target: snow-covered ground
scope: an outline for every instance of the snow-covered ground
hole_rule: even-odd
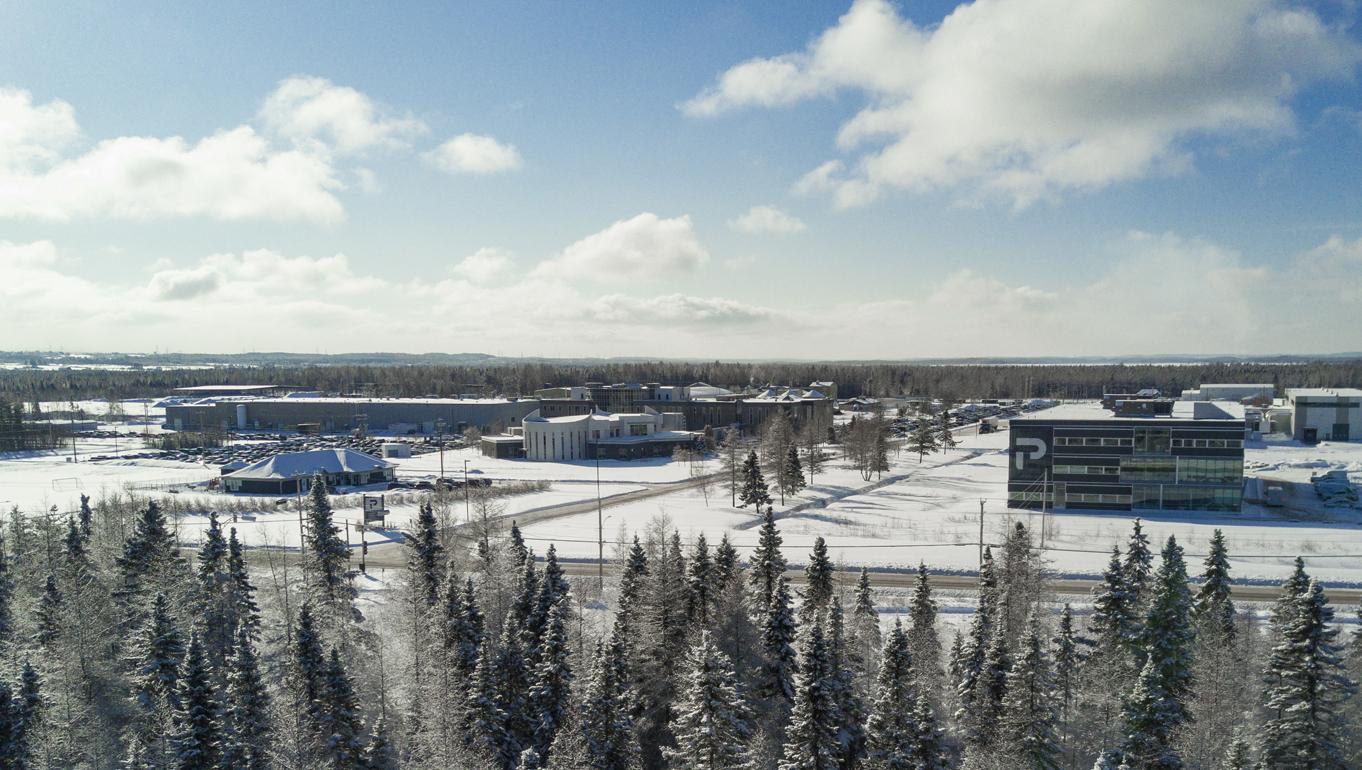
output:
[[[1010,521],[1024,521],[1039,533],[1041,514],[1006,509],[1007,433],[962,437],[959,448],[931,458],[921,467],[906,453],[893,460],[892,475],[903,478],[880,487],[848,495],[864,483],[854,471],[838,467],[800,500],[834,494],[837,499],[785,513],[779,518],[787,556],[793,564],[803,563],[815,537],[824,536],[834,557],[847,564],[906,569],[924,560],[932,569],[970,571],[977,567],[980,505],[983,501],[985,542],[996,542]],[[1214,529],[1223,528],[1229,543],[1235,575],[1246,579],[1279,580],[1288,573],[1295,555],[1304,556],[1312,575],[1335,583],[1362,583],[1362,529],[1355,513],[1309,509],[1309,515],[1245,505],[1242,513],[1164,513],[1144,516],[1145,528],[1157,546],[1174,534],[1195,568]],[[726,494],[711,495],[708,506],[698,492],[691,490],[608,509],[606,538],[642,529],[653,516],[664,515],[687,537],[703,531],[712,543],[726,531],[742,551],[756,544],[755,514],[729,507]],[[1046,515],[1046,548],[1057,573],[1097,576],[1105,566],[1112,544],[1124,544],[1133,517],[1127,513],[1067,513]],[[561,518],[528,525],[525,536],[542,542],[553,541],[565,557],[593,558],[597,524],[594,514]],[[1250,462],[1307,463],[1324,456],[1331,467],[1362,461],[1362,444],[1340,444],[1318,448],[1278,444],[1249,449]]]
[[[986,541],[996,542],[1007,523],[1017,519],[1039,527],[1040,515],[1006,509],[1006,432],[983,436],[961,435],[959,448],[918,461],[906,451],[891,457],[892,469],[880,480],[864,481],[859,473],[835,458],[809,489],[776,506],[790,561],[802,564],[815,537],[826,537],[835,556],[850,565],[909,568],[922,559],[935,569],[970,571],[976,567],[980,504],[983,500]],[[1308,483],[1310,475],[1332,469],[1347,470],[1355,483],[1362,480],[1362,443],[1326,443],[1308,446],[1281,439],[1272,439],[1246,447],[1246,472],[1285,485],[1288,507],[1273,510],[1246,504],[1241,514],[1170,513],[1145,516],[1147,530],[1155,543],[1175,534],[1195,563],[1215,527],[1225,529],[1237,577],[1275,581],[1285,576],[1296,554],[1305,557],[1312,573],[1333,583],[1362,583],[1362,511],[1323,508]],[[148,460],[69,463],[65,452],[0,457],[0,510],[16,505],[27,511],[73,511],[81,492],[96,497],[133,487],[145,493],[157,485],[201,482],[218,474],[215,469],[193,464]],[[666,515],[686,537],[703,532],[714,542],[726,531],[744,551],[756,543],[754,512],[732,508],[722,483],[715,482],[707,500],[698,488],[686,488],[606,508],[606,539],[642,530],[654,516]],[[472,448],[444,452],[445,475],[460,478],[467,460],[470,475],[499,480],[536,480],[549,482],[545,490],[503,498],[509,518],[538,508],[595,500],[597,468],[595,462],[551,463],[488,459]],[[1131,515],[1071,512],[1047,515],[1046,544],[1055,569],[1062,574],[1097,575],[1104,566],[1111,545],[1124,542],[1130,528]],[[690,467],[661,458],[634,462],[604,461],[599,466],[603,498],[689,479]],[[598,525],[594,511],[527,524],[526,535],[544,547],[552,540],[565,558],[594,558]],[[237,522],[241,535],[251,544],[296,545],[297,512],[282,509]],[[400,478],[435,476],[439,470],[438,454],[398,460]],[[414,502],[391,506],[388,525],[399,529],[415,514]],[[113,453],[110,439],[81,440],[77,456]],[[191,541],[204,519],[190,516],[181,522],[184,538]],[[341,506],[337,512],[339,521],[359,521],[359,508]],[[185,492],[211,505],[217,495]],[[456,501],[452,515],[461,516],[463,505]]]

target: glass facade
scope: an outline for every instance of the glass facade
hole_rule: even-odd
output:
[[[1175,482],[1177,478],[1177,459],[1170,457],[1125,457],[1120,460],[1120,480],[1124,482],[1147,482],[1151,481],[1168,482]]]
[[[1058,509],[1113,508],[1142,510],[1239,511],[1242,497],[1244,422],[1226,419],[1169,419],[1147,416],[1093,420],[1061,419],[1049,424],[1037,418],[1012,421],[1013,451],[1009,459],[1009,504],[1014,507],[1036,509],[1048,504]],[[1040,491],[1047,486],[1053,491],[1047,500]]]

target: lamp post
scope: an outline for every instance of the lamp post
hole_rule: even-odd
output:
[[[596,486],[598,509],[598,578],[599,590],[602,597],[604,594],[604,584],[603,533],[603,526],[602,503],[600,487],[600,448],[597,444],[595,453],[596,467]]]
[[[437,433],[437,442],[439,458],[439,464],[440,470],[439,477],[439,481],[442,482],[444,478],[443,437],[446,424],[443,419],[438,419],[434,422]]]

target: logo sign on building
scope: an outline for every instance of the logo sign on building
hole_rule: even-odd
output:
[[[1044,457],[1047,452],[1046,442],[1042,438],[1018,437],[1014,441],[1015,448],[1014,457],[1015,467],[1019,470],[1023,469],[1025,462],[1031,460],[1038,460]]]
[[[383,522],[386,512],[383,495],[364,495],[362,499],[363,502],[364,523]]]

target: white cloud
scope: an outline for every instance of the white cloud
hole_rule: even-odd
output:
[[[720,327],[743,326],[792,318],[771,308],[752,305],[720,297],[698,297],[675,293],[651,297],[640,297],[618,294],[605,295],[589,304],[588,313],[593,320],[605,323],[659,326],[679,326],[702,325]]]
[[[1006,3],[982,0],[957,8],[935,28],[921,29],[902,17],[887,0],[857,0],[847,14],[802,51],[738,64],[681,109],[690,115],[707,116],[747,106],[772,107],[844,90],[861,91],[870,103],[840,128],[837,146],[854,157],[846,164],[825,163],[800,181],[800,190],[828,189],[842,207],[864,203],[891,189],[957,188],[1008,196],[1019,206],[1069,190],[1097,189],[1113,183],[1187,169],[1191,161],[1187,139],[1198,136],[1284,135],[1295,129],[1290,99],[1303,85],[1326,78],[1349,78],[1362,55],[1362,48],[1341,29],[1328,27],[1310,9],[1275,0],[1154,0],[1096,3],[1079,0],[1018,0]]]
[[[462,260],[451,270],[456,275],[475,284],[486,284],[504,276],[513,265],[513,258],[509,253],[500,249],[483,247]]]
[[[689,215],[666,219],[646,211],[627,220],[618,221],[603,230],[571,244],[558,256],[540,264],[533,273],[539,276],[580,277],[592,279],[618,279],[660,274],[692,272],[709,262],[709,252],[698,242]]]
[[[807,229],[804,222],[772,206],[765,205],[751,207],[747,212],[728,223],[731,228],[751,234],[772,234],[783,235],[801,232]]]
[[[426,155],[427,159],[437,167],[449,173],[489,174],[519,169],[522,164],[521,156],[514,146],[500,142],[494,137],[469,133],[464,133],[448,140]]]
[[[3,91],[0,96],[0,132],[0,216],[61,221],[80,218],[145,219],[170,216],[199,216],[225,220],[253,219],[335,221],[343,216],[343,208],[333,193],[342,187],[328,159],[299,149],[279,151],[248,125],[222,131],[192,143],[180,137],[121,137],[105,140],[78,154],[61,153],[79,132],[70,106],[59,100],[36,106],[26,92]]]
[[[376,147],[404,147],[410,138],[425,132],[427,128],[423,122],[411,116],[392,116],[373,102],[370,97],[351,87],[339,86],[324,78],[295,76],[283,80],[264,102],[258,115],[261,124],[273,134],[304,145],[316,142],[341,154],[357,153]]]
[[[343,254],[315,258],[262,250],[210,255],[191,262],[157,264],[144,277],[90,278],[52,242],[0,243],[0,301],[8,321],[0,326],[0,349],[43,347],[101,350],[143,350],[170,345],[205,350],[476,350],[513,355],[623,355],[846,359],[924,357],[1104,355],[1178,353],[1338,352],[1362,349],[1356,309],[1362,302],[1362,240],[1331,239],[1271,266],[1252,264],[1230,248],[1177,235],[1134,233],[1093,249],[1104,270],[1089,279],[1030,284],[964,267],[938,279],[897,286],[878,282],[854,286],[850,294],[833,295],[815,309],[796,301],[755,304],[730,296],[600,290],[593,271],[546,275],[501,272],[497,280],[477,284],[468,270],[437,281],[388,277],[379,266],[363,270]],[[77,307],[80,313],[53,313],[55,307]]]
[[[29,243],[15,243],[8,241],[0,241],[0,267],[13,268],[27,268],[40,267],[54,264],[57,260],[56,246],[50,241],[42,240]]]
[[[62,100],[54,100],[44,105],[34,105],[29,91],[0,87],[0,172],[26,170],[37,164],[48,163],[59,157],[61,151],[78,137],[79,131],[72,106]]]

